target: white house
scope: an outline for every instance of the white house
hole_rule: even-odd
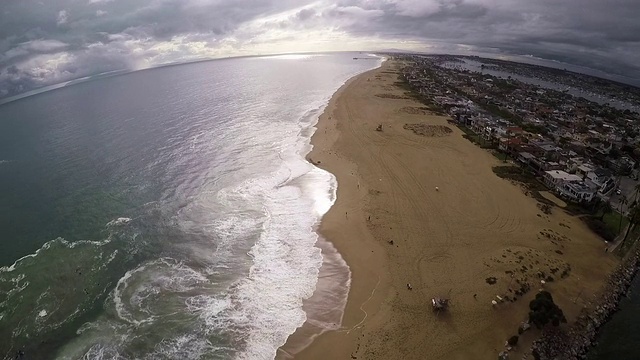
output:
[[[579,175],[571,174],[561,170],[551,170],[545,172],[544,181],[546,185],[560,195],[568,198],[574,201],[588,201],[592,200],[598,189],[586,185],[585,183]]]
[[[596,193],[596,190],[588,186],[583,182],[578,183],[572,183],[566,184],[563,188],[564,194],[575,201],[583,201],[588,202],[592,200]]]
[[[579,175],[571,174],[561,170],[550,170],[545,172],[544,179],[545,184],[549,187],[553,189],[568,183],[576,183],[581,182],[582,178]]]

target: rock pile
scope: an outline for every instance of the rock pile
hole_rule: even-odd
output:
[[[589,311],[585,311],[568,330],[557,328],[550,329],[539,339],[532,344],[531,351],[535,359],[543,360],[552,359],[585,359],[587,352],[595,340],[599,327],[603,325],[617,309],[620,299],[626,294],[634,276],[638,269],[638,264],[640,257],[640,250],[633,254],[620,267],[613,272],[608,281],[603,294],[596,302],[595,306]]]

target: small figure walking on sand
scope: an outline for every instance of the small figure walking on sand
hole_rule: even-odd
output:
[[[368,216],[368,220],[366,221],[370,221],[370,216]]]
[[[439,191],[439,187],[436,186],[435,189],[437,191]]]
[[[473,295],[474,299],[477,299],[477,294],[475,294]]]
[[[412,290],[412,287],[410,283],[407,283],[407,288],[408,290]]]
[[[348,218],[348,212],[345,212],[345,218],[349,219]]]

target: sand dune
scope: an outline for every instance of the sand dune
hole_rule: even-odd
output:
[[[556,206],[548,216],[539,210],[536,200],[526,196],[520,188],[496,176],[491,167],[502,164],[494,156],[463,138],[460,130],[446,123],[448,118],[405,110],[424,106],[405,96],[405,90],[396,87],[398,63],[386,62],[381,68],[362,75],[352,81],[335,96],[319,123],[311,156],[320,166],[336,175],[339,185],[337,202],[322,221],[321,233],[334,243],[352,269],[353,281],[342,329],[323,334],[295,358],[303,359],[495,359],[507,338],[517,333],[517,328],[528,312],[528,304],[540,286],[540,272],[554,280],[545,284],[569,319],[575,317],[601,287],[606,275],[618,263],[613,256],[604,252],[604,243],[578,219],[568,215]],[[403,126],[416,123],[453,128],[453,132],[445,136],[420,136]],[[435,296],[451,297],[451,307],[447,313],[434,314],[428,301]],[[524,350],[537,333],[535,329],[522,336],[520,348]],[[515,300],[491,306],[497,295]],[[514,293],[528,287],[532,290],[520,297]],[[497,282],[491,286],[486,280],[493,277]],[[374,131],[380,123],[384,131]]]

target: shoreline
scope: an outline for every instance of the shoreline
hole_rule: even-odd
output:
[[[307,322],[300,327],[288,338],[286,343],[278,349],[276,359],[284,359],[297,358],[309,348],[316,346],[316,342],[325,335],[334,331],[341,332],[345,331],[344,327],[346,315],[351,302],[351,289],[353,281],[353,269],[348,259],[345,258],[344,252],[339,243],[332,241],[326,231],[324,224],[327,217],[332,217],[334,213],[342,213],[344,206],[344,198],[341,194],[344,183],[350,183],[349,179],[339,179],[337,174],[329,169],[317,158],[319,154],[328,152],[337,139],[336,128],[336,123],[332,121],[333,113],[336,109],[337,103],[345,90],[356,80],[380,69],[387,60],[383,59],[381,65],[374,69],[366,71],[352,77],[342,84],[332,96],[324,110],[320,115],[316,124],[316,129],[311,140],[312,149],[306,156],[307,160],[313,165],[330,173],[336,178],[337,187],[336,194],[336,200],[328,212],[319,220],[315,230],[318,234],[319,242],[327,241],[334,248],[345,263],[349,272],[349,283],[346,304],[343,310],[340,324],[334,329],[322,329],[318,331],[313,331]],[[337,153],[333,152],[334,160],[337,160]],[[352,217],[356,216],[356,212],[352,210]],[[348,167],[354,167],[354,164],[349,164]],[[376,246],[373,242],[368,246]]]
[[[539,273],[550,276],[561,268],[570,273],[544,285],[572,323],[603,287],[607,276],[619,262],[610,254],[603,254],[603,242],[579,220],[556,208],[550,214],[542,214],[535,199],[525,195],[520,187],[496,176],[491,167],[503,164],[498,159],[464,139],[459,129],[447,123],[448,117],[434,115],[397,86],[397,62],[385,61],[381,67],[353,77],[334,95],[319,120],[312,140],[313,148],[308,157],[315,165],[334,174],[339,184],[335,204],[321,220],[318,233],[333,244],[351,269],[352,279],[341,328],[318,335],[309,346],[293,356],[297,359],[355,358],[377,359],[400,358],[421,359],[428,353],[430,359],[496,358],[507,338],[515,333],[528,312],[528,303],[536,294]],[[522,357],[541,333],[537,329],[524,333],[512,356]],[[429,299],[438,296],[450,297],[453,303],[449,312],[440,315],[431,310]],[[410,132],[406,125],[417,123],[438,129],[449,128],[448,132],[423,136]],[[490,301],[498,296],[503,300],[493,308]],[[600,269],[592,269],[593,261],[599,261]],[[377,125],[383,125],[383,131],[375,132]],[[294,333],[283,348],[296,338]]]

